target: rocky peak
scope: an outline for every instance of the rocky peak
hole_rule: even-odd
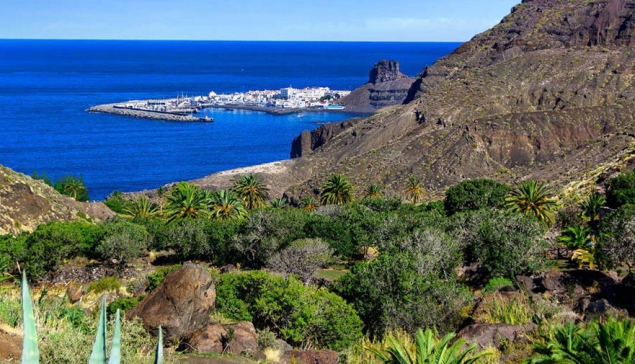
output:
[[[370,72],[369,82],[375,85],[379,83],[383,83],[397,80],[402,78],[406,78],[408,77],[401,73],[399,69],[400,67],[398,62],[393,60],[382,60],[374,66]]]

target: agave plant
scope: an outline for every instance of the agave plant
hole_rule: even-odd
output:
[[[266,202],[268,190],[263,182],[254,174],[243,175],[238,181],[236,181],[232,189],[243,201],[245,207],[250,210],[266,206]]]
[[[202,190],[197,186],[185,182],[181,182],[176,185],[167,198],[166,214],[167,216],[168,222],[182,218],[191,218],[195,219],[201,217],[209,217],[208,209],[209,199],[208,201],[209,194],[204,190]]]
[[[381,188],[377,185],[373,184],[369,186],[368,186],[366,190],[365,197],[374,198],[378,198],[382,196]]]
[[[88,363],[89,364],[121,364],[121,315],[118,309],[116,313],[115,324],[110,353],[107,357],[106,322],[106,308],[105,295],[102,299],[96,336]],[[22,286],[21,290],[22,302],[23,326],[23,348],[21,362],[23,364],[39,364],[40,359],[39,355],[38,342],[36,330],[35,320],[29,287],[25,270],[22,273]],[[163,351],[162,328],[159,327],[158,343],[157,344],[155,358],[155,364],[163,364]]]
[[[409,177],[405,192],[406,198],[416,205],[422,202],[425,196],[426,192],[422,185],[421,181],[415,176]]]
[[[449,345],[457,334],[453,333],[448,334],[441,339],[437,339],[437,332],[428,328],[424,333],[420,328],[415,335],[415,353],[409,351],[403,343],[390,339],[390,346],[386,351],[382,351],[371,348],[367,349],[375,354],[378,359],[387,364],[469,364],[477,362],[481,358],[485,356],[492,355],[490,351],[475,352],[476,348],[476,343],[470,345],[464,348],[466,344],[465,339],[460,339]]]
[[[149,217],[156,216],[159,212],[157,206],[151,202],[149,198],[145,196],[140,196],[131,202],[124,210],[128,216],[133,218],[142,217]]]
[[[506,200],[506,205],[511,211],[533,216],[543,223],[550,226],[554,221],[553,213],[557,205],[556,201],[551,198],[551,192],[547,187],[546,183],[534,181],[525,181],[518,185],[516,189],[512,190]]]
[[[286,197],[282,197],[280,198],[276,198],[269,201],[269,203],[272,208],[281,209],[287,207],[288,203],[287,199]]]
[[[220,220],[241,219],[246,217],[248,213],[243,203],[243,201],[237,194],[230,190],[217,190],[211,194],[210,200],[211,216],[214,219]]]
[[[592,193],[587,199],[582,202],[581,206],[583,211],[583,215],[589,218],[589,224],[593,227],[597,226],[600,219],[600,208],[606,204],[606,199],[604,196],[597,193]]]
[[[322,191],[320,197],[320,203],[324,205],[341,205],[349,203],[354,200],[354,187],[350,183],[346,177],[340,174],[333,174],[322,186]]]
[[[298,206],[302,209],[306,211],[310,211],[311,212],[316,210],[317,206],[314,199],[310,196],[306,196],[300,199]]]

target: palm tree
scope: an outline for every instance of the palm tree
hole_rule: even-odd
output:
[[[197,186],[184,182],[178,183],[167,197],[166,216],[169,222],[181,218],[191,218],[195,219],[201,217],[209,217],[208,207],[209,203],[208,198],[208,193]]]
[[[418,204],[422,202],[426,192],[421,183],[419,179],[415,176],[409,177],[405,192],[407,198],[415,204]]]
[[[479,353],[474,353],[476,349],[476,342],[464,348],[463,348],[466,343],[464,339],[456,340],[451,346],[450,344],[456,335],[455,333],[450,333],[440,339],[435,338],[437,335],[436,330],[427,329],[424,333],[420,328],[415,335],[415,353],[410,352],[405,345],[390,338],[390,346],[385,352],[375,349],[369,348],[377,357],[382,362],[388,364],[468,364],[475,363],[484,356],[491,355],[491,351],[483,351]]]
[[[230,190],[218,190],[211,194],[210,201],[210,205],[211,215],[213,219],[221,220],[244,219],[248,214],[247,210],[244,205],[242,199],[234,192]]]
[[[311,211],[309,212],[315,211],[317,206],[316,205],[315,201],[312,197],[308,196],[304,196],[299,202],[298,206],[302,209],[306,211]]]
[[[506,200],[506,205],[511,211],[533,216],[546,225],[552,224],[554,221],[553,213],[557,205],[556,201],[551,198],[551,192],[547,187],[545,182],[525,181],[518,185],[516,189],[512,190]]]
[[[382,196],[381,188],[377,185],[373,184],[367,187],[365,196],[369,198],[378,198]]]
[[[268,190],[262,181],[254,174],[247,174],[249,175],[244,175],[237,181],[235,183],[232,189],[243,201],[246,208],[250,210],[252,209],[266,206],[266,202]]]
[[[349,203],[354,200],[354,188],[347,179],[346,177],[340,174],[335,174],[330,176],[328,180],[322,185],[322,190],[320,198],[320,203],[324,205],[330,205],[332,204],[341,205]]]
[[[593,247],[593,239],[590,234],[592,229],[578,226],[570,227],[563,230],[561,234],[557,239],[557,242],[565,246],[570,250],[585,249],[589,249]]]
[[[130,203],[124,210],[128,216],[133,218],[142,217],[149,217],[156,216],[159,212],[157,206],[150,201],[148,197],[144,196],[140,196]]]
[[[627,319],[618,321],[610,317],[605,323],[594,322],[589,329],[583,330],[568,322],[564,327],[554,329],[546,338],[546,343],[536,343],[532,350],[537,354],[528,362],[533,363],[555,363],[594,364],[635,364],[635,324]]]
[[[71,197],[77,201],[88,201],[88,192],[86,187],[81,176],[77,177],[78,176],[69,175],[64,177],[61,181],[56,182],[54,188],[59,192],[67,196]]]
[[[606,201],[606,197],[597,193],[592,193],[587,199],[582,202],[581,206],[583,210],[583,215],[590,219],[589,223],[591,227],[596,227],[599,221],[600,217],[600,208],[605,205]]]
[[[269,201],[269,203],[272,208],[281,209],[287,207],[288,203],[287,199],[286,197],[282,197],[280,198],[276,198]]]

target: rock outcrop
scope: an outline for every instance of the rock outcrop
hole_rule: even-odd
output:
[[[407,97],[410,89],[415,79],[409,77],[401,73],[399,69],[399,62],[392,60],[383,60],[374,66],[370,73],[369,81],[355,90],[349,95],[340,100],[340,104],[344,105],[347,109],[368,112],[373,112],[383,107],[402,104]]]
[[[67,196],[63,196],[42,181],[36,180],[0,165],[0,235],[9,234],[16,235],[22,232],[30,232],[34,230],[41,224],[56,221],[84,221],[99,222],[116,215],[102,203],[88,203],[78,202]]]
[[[525,327],[517,325],[495,324],[473,324],[462,329],[457,335],[457,337],[465,339],[469,344],[476,343],[481,350],[490,347],[498,347],[502,340],[512,343],[518,342],[526,340],[525,334],[527,331]]]
[[[179,339],[187,337],[207,324],[214,307],[216,295],[215,288],[211,276],[202,266],[187,262],[183,267],[168,274],[162,283],[146,297],[135,307],[126,313],[127,318],[140,317],[145,328],[152,333],[157,333],[158,327],[162,326],[166,340]]]
[[[187,345],[188,349],[201,353],[228,353],[254,355],[258,350],[258,342],[255,328],[251,322],[239,322],[239,323],[228,325],[223,325],[215,323],[210,323],[203,328],[193,333],[187,341]]]

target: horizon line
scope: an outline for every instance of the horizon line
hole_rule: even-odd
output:
[[[231,40],[225,39],[139,39],[107,38],[8,38],[0,37],[0,40],[20,40],[49,41],[146,41],[169,42],[253,42],[286,42],[329,43],[464,43],[467,41],[435,41],[431,40],[425,41],[410,41],[388,40],[276,40],[254,39],[250,40],[242,39]]]

